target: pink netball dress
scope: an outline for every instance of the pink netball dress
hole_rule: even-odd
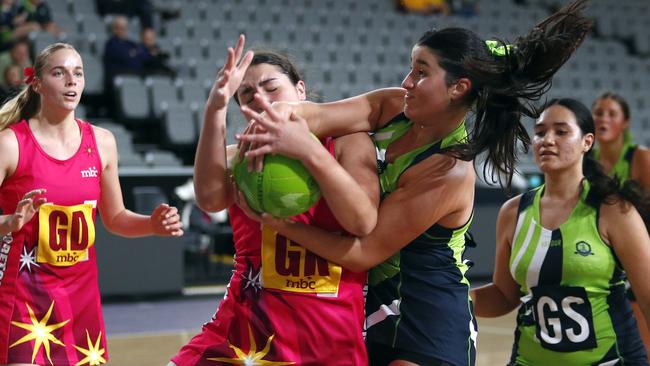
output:
[[[106,344],[97,279],[97,270],[94,244],[95,234],[94,220],[100,193],[101,162],[92,126],[86,122],[77,121],[82,136],[79,150],[68,160],[56,159],[43,152],[25,120],[10,126],[17,138],[19,147],[19,160],[15,173],[4,181],[0,189],[0,206],[4,214],[12,213],[25,193],[34,189],[45,188],[48,203],[42,206],[34,218],[19,231],[3,236],[0,251],[0,343],[0,363],[32,363],[40,365],[98,365],[107,361]]]
[[[362,335],[364,316],[363,288],[366,278],[366,273],[353,273],[314,254],[294,242],[248,218],[236,205],[229,210],[236,250],[234,271],[226,293],[215,315],[191,341],[171,360],[179,366],[202,365],[240,365],[244,364],[275,365],[367,365],[367,357]],[[336,232],[343,231],[322,198],[313,208],[294,219]],[[325,146],[333,153],[334,141],[328,139]]]

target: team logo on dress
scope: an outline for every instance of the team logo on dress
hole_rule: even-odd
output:
[[[594,255],[594,254],[589,243],[583,241],[579,241],[581,242],[576,243],[576,250],[575,254],[578,254],[585,257],[590,255]]]
[[[84,148],[85,151],[88,156],[93,156],[94,154],[94,150],[92,146],[93,145],[86,145]]]
[[[82,179],[83,178],[98,177],[98,170],[93,166],[94,167],[89,167],[88,169],[80,171]]]

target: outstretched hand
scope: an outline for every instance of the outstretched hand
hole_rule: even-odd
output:
[[[236,138],[240,141],[240,150],[252,165],[248,168],[254,167],[257,171],[261,171],[264,155],[269,153],[282,155],[303,161],[320,145],[319,141],[311,136],[308,125],[305,120],[294,113],[292,107],[288,104],[276,104],[272,105],[258,94],[254,97],[263,110],[260,114],[246,106],[241,107],[242,112],[252,124],[244,134],[237,134]]]
[[[226,107],[230,99],[239,87],[245,73],[253,58],[253,51],[247,51],[242,57],[245,41],[245,36],[241,34],[235,48],[229,47],[227,51],[228,53],[227,59],[223,67],[218,71],[216,79],[213,85],[206,103],[206,108],[222,109]]]
[[[11,214],[7,222],[9,231],[14,232],[18,231],[28,222],[29,222],[38,211],[41,205],[47,202],[46,197],[36,197],[45,193],[47,189],[36,189],[26,193],[18,203],[15,212]]]
[[[177,208],[164,203],[162,203],[154,210],[150,217],[150,223],[154,234],[162,236],[183,236],[182,224]]]

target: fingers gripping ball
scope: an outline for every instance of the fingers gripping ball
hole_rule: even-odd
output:
[[[235,163],[234,168],[234,178],[238,187],[243,193],[249,206],[257,212],[266,212],[276,217],[284,218],[293,216],[303,213],[313,206],[320,199],[320,190],[317,183],[300,161],[279,155],[267,155],[264,159],[264,166],[261,172],[248,172],[247,167],[247,158]]]

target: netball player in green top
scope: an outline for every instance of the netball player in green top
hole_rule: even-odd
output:
[[[628,275],[644,313],[650,316],[650,286],[646,285],[650,274],[650,239],[644,223],[648,208],[648,199],[639,188],[628,184],[623,188],[601,171],[600,164],[585,154],[593,147],[595,127],[590,111],[579,102],[571,98],[550,101],[534,126],[533,150],[535,162],[544,174],[546,184],[504,203],[497,221],[497,251],[493,283],[472,291],[476,316],[493,317],[504,315],[519,306],[514,344],[510,365],[647,365],[646,351],[641,341],[629,302],[625,296],[624,270]]]
[[[308,126],[317,136],[337,135],[371,130],[378,153],[382,197],[376,227],[366,236],[338,235],[288,220],[277,220],[264,214],[260,219],[267,225],[319,255],[346,268],[359,271],[370,269],[366,304],[367,344],[370,363],[374,365],[474,365],[476,331],[469,298],[469,282],[465,276],[468,266],[463,257],[466,231],[472,219],[475,181],[473,157],[484,150],[495,167],[507,177],[511,176],[518,139],[528,143],[528,136],[520,122],[521,114],[536,115],[528,103],[542,95],[556,70],[568,59],[590,28],[590,21],[580,14],[585,1],[576,1],[539,24],[527,35],[520,38],[511,46],[483,39],[467,29],[449,28],[426,32],[412,48],[410,69],[402,84],[403,88],[383,89],[341,101],[323,104],[300,103],[296,106],[265,106],[266,116],[243,108],[248,118],[263,126],[267,132],[240,136],[240,140],[267,143],[246,153],[248,157],[270,152],[282,154],[305,161],[314,157],[308,148]],[[470,110],[476,111],[471,133],[466,131],[465,118]],[[287,122],[290,110],[307,121],[302,123]]]
[[[592,106],[592,113],[596,129],[596,136],[597,146],[592,150],[593,156],[602,165],[605,172],[612,177],[616,176],[621,184],[628,180],[636,180],[646,191],[650,189],[650,149],[633,143],[633,137],[630,131],[630,121],[631,117],[629,105],[623,97],[615,93],[607,92],[596,99]],[[641,336],[647,349],[650,348],[650,330],[645,325],[645,319],[643,314],[635,300],[633,291],[628,289],[628,296],[632,302],[632,308],[637,319]]]
[[[633,137],[630,131],[630,110],[629,105],[624,98],[617,94],[609,92],[600,96],[592,105],[592,114],[595,124],[597,145],[593,151],[594,158],[602,165],[605,172],[612,177],[617,176],[621,182],[631,179],[635,180],[646,190],[650,189],[650,150],[633,142]]]

